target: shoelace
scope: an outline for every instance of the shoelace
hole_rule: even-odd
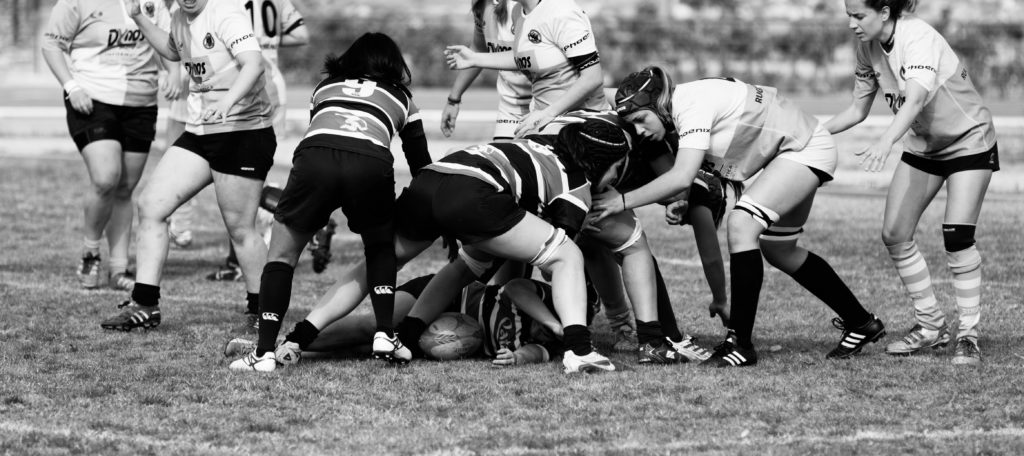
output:
[[[116,306],[119,309],[121,309],[128,306],[132,304],[132,302],[131,300],[127,300]]]

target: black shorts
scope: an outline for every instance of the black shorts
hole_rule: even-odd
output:
[[[957,172],[972,170],[990,170],[994,172],[1000,170],[998,155],[998,145],[996,144],[989,151],[977,154],[945,160],[939,160],[929,159],[905,152],[900,159],[914,168],[926,173],[946,178]]]
[[[519,206],[509,191],[499,192],[492,185],[474,177],[436,172],[428,169],[420,173],[398,199],[396,215],[396,231],[408,239],[419,241],[433,240],[442,235],[454,236],[465,244],[471,244],[496,237],[508,231],[525,217],[526,211]]]
[[[360,235],[375,230],[387,230],[389,238],[393,226],[395,199],[394,165],[382,159],[350,151],[315,146],[301,148],[294,153],[293,166],[276,211],[275,219],[293,229],[304,232],[314,232],[324,226],[328,221],[332,212],[340,207],[347,218],[350,230]]]
[[[264,180],[273,165],[273,159],[276,149],[276,138],[272,126],[262,129],[199,135],[186,131],[174,142],[173,146],[185,149],[198,155],[208,162],[212,170],[225,174]]]
[[[123,151],[148,153],[155,136],[157,113],[157,106],[134,107],[113,105],[93,100],[93,112],[88,115],[80,113],[72,107],[69,100],[65,99],[66,119],[70,134],[80,152],[90,143],[101,140],[115,140],[120,143]]]

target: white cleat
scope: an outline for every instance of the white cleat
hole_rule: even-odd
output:
[[[707,350],[695,343],[695,340],[692,336],[684,335],[682,342],[674,342],[667,338],[666,339],[674,349],[691,363],[699,363],[708,359],[711,355]]]
[[[233,370],[263,372],[271,372],[275,370],[277,366],[277,362],[275,358],[275,353],[271,351],[266,352],[261,356],[257,356],[254,350],[244,357],[234,361],[229,365],[229,369]]]
[[[372,346],[373,357],[377,359],[383,359],[393,363],[404,364],[408,363],[412,358],[412,354],[410,350],[402,344],[398,338],[396,333],[394,337],[388,337],[382,330],[375,333]]]
[[[300,361],[302,354],[302,350],[296,342],[286,341],[276,347],[275,354],[276,360],[279,365],[284,366],[294,365]]]
[[[566,374],[579,372],[584,373],[607,372],[614,371],[615,367],[608,358],[600,354],[596,351],[592,351],[586,355],[581,356],[577,355],[571,350],[566,350],[563,356],[563,361],[564,371]]]

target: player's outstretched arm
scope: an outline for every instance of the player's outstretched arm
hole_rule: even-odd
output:
[[[140,30],[152,47],[161,57],[174,62],[180,61],[180,57],[175,49],[171,46],[171,42],[169,34],[154,23],[144,17],[142,12],[139,0],[124,0],[126,8],[130,16],[138,26]]]
[[[853,127],[866,119],[869,114],[874,98],[873,93],[872,96],[867,96],[854,99],[848,107],[825,122],[823,125],[831,134],[839,133]]]
[[[719,316],[722,320],[723,324],[729,326],[729,311],[726,288],[726,278],[720,246],[712,214],[709,208],[697,205],[689,210],[690,222],[693,226],[695,241],[701,260],[705,277],[711,289],[712,295],[712,300],[709,306],[710,317]]]

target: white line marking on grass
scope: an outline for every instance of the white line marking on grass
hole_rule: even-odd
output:
[[[681,259],[673,258],[658,257],[658,263],[665,263],[677,266],[688,267],[703,267],[701,262],[698,260]]]
[[[155,439],[134,433],[123,434],[106,431],[101,431],[85,429],[73,430],[62,428],[43,427],[30,424],[14,422],[0,422],[0,431],[4,431],[22,435],[33,433],[77,439],[93,442],[107,444],[111,442],[128,443],[143,446],[155,447],[163,449],[174,450],[174,454],[193,453],[199,451],[208,452],[213,451],[223,453],[231,453],[231,448],[214,446],[207,442],[190,442],[168,441]]]

